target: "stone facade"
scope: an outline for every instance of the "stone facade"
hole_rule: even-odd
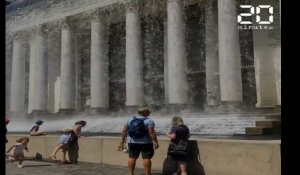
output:
[[[204,1],[190,0],[168,0],[164,1],[148,0],[71,0],[67,1],[57,0],[49,0],[26,5],[26,0],[7,6],[6,29],[6,61],[7,73],[6,77],[7,111],[31,114],[37,112],[45,112],[49,113],[64,112],[80,113],[85,111],[104,112],[112,112],[134,108],[146,105],[157,111],[167,112],[174,110],[178,112],[187,110],[193,112],[214,110],[221,113],[229,109],[221,107],[226,103],[242,109],[268,107],[272,108],[281,104],[280,37],[279,8],[279,2],[275,0],[269,1],[274,9],[274,30],[238,30],[237,15],[244,12],[238,6],[242,4],[249,4],[249,1],[208,0]],[[262,38],[270,42],[262,43]],[[255,8],[260,2],[252,4]]]

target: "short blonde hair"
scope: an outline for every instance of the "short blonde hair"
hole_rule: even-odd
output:
[[[171,122],[173,126],[181,125],[184,124],[183,119],[179,116],[175,116],[173,117]]]

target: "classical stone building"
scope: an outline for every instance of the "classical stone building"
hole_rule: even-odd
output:
[[[96,113],[135,109],[136,107],[145,105],[150,106],[153,110],[162,112],[187,110],[193,112],[230,112],[256,110],[267,108],[273,110],[277,105],[281,106],[280,17],[280,0],[257,1],[243,0],[58,0],[37,1],[33,0],[23,0],[11,4],[6,7],[6,92],[6,107],[8,112],[19,112],[29,114],[44,112],[49,113],[71,112],[78,113],[88,110]],[[238,15],[242,16],[242,21],[252,21],[252,25],[238,23]],[[253,9],[252,20],[240,14],[249,13]],[[261,22],[271,20],[270,25]],[[243,8],[239,5],[248,5]]]

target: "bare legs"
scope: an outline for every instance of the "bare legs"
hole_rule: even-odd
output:
[[[58,144],[54,149],[52,152],[52,153],[49,157],[49,159],[56,160],[56,153],[60,150],[58,149],[62,149],[63,155],[63,161],[67,160],[66,159],[65,157],[67,149],[67,145],[62,144]]]
[[[128,161],[128,175],[134,175],[134,171],[136,163],[136,159],[133,158],[129,158]],[[151,168],[152,162],[151,164],[151,159],[143,159],[143,165],[145,170],[145,174],[147,175],[151,175]]]
[[[181,175],[187,175],[187,163],[185,162],[178,161],[179,168],[178,171],[180,171],[179,174],[181,171]]]
[[[67,147],[64,147],[62,148],[63,156],[62,162],[65,163],[63,162],[68,162],[66,159],[66,157]]]
[[[136,159],[132,158],[129,158],[128,161],[128,175],[134,175],[134,171],[136,162]]]
[[[24,158],[23,156],[18,156],[18,158],[17,158],[19,162],[19,163],[18,167],[22,168],[23,166],[22,165]]]
[[[19,156],[13,157],[14,156],[9,156],[8,161],[12,163],[15,161],[19,161],[19,164],[16,166],[19,168],[23,168],[22,164],[24,159],[24,157],[23,156]]]
[[[148,175],[152,174],[151,173],[151,166],[152,164],[151,159],[143,159],[143,165],[145,170],[145,174]]]

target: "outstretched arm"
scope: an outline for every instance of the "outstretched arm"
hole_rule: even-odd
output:
[[[10,152],[12,148],[17,147],[14,145],[10,147],[7,152],[8,154]]]

